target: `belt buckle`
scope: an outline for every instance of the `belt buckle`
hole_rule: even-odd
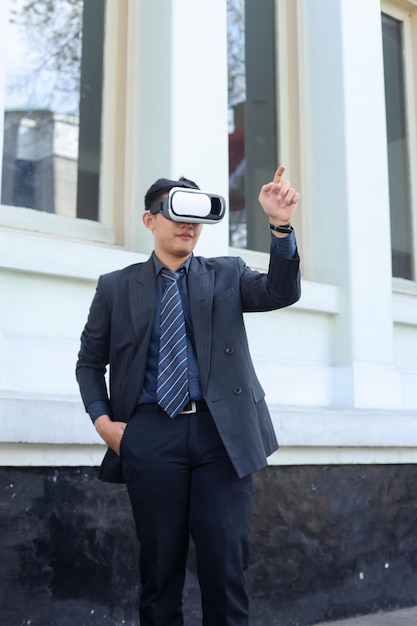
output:
[[[184,415],[196,413],[197,412],[196,401],[191,401],[185,406],[189,406],[191,408],[187,409],[184,409],[179,413]]]

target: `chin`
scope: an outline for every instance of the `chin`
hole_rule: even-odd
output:
[[[192,246],[180,249],[178,253],[182,256],[191,254],[193,251],[194,247],[190,247]]]

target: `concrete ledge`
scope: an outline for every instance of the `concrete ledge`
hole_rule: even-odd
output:
[[[335,447],[350,448],[354,447],[363,448],[373,447],[382,448],[417,448],[417,416],[416,411],[412,411],[389,409],[385,410],[377,409],[362,409],[338,407],[293,407],[272,405],[270,409],[276,433],[282,445],[292,447]]]
[[[96,245],[74,241],[51,238],[33,233],[26,233],[6,231],[0,231],[0,267],[15,271],[95,281],[100,274],[112,271],[143,260],[147,259],[149,255],[143,255],[112,246]],[[31,211],[37,218],[41,217],[38,212]],[[96,222],[92,226],[97,227]]]
[[[46,444],[6,443],[0,443],[0,450],[1,466],[8,467],[95,467],[100,465],[106,451],[106,447],[104,443],[93,445],[84,445],[74,444],[70,445]]]
[[[81,444],[87,446],[101,443],[101,439],[96,432],[78,396],[55,396],[15,394],[0,392],[0,443],[25,444]]]
[[[415,411],[365,410],[349,408],[309,407],[296,407],[272,405],[270,410],[281,449],[269,458],[269,465],[383,464],[417,463],[417,421]],[[104,453],[104,445],[91,423],[78,396],[72,395],[63,396],[27,395],[9,392],[0,392],[0,450],[1,466],[99,465]]]

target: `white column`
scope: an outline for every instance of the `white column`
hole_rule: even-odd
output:
[[[400,387],[393,366],[393,332],[388,177],[380,0],[303,0],[305,51],[306,159],[307,191],[311,244],[311,257],[308,262],[313,280],[340,285],[341,311],[335,330],[334,364],[335,368],[334,403],[359,407],[395,407],[401,404]]]
[[[139,3],[136,14],[138,33],[136,59],[138,70],[133,78],[136,82],[136,110],[137,120],[135,138],[136,197],[139,211],[143,210],[143,195],[150,184],[158,177],[171,177],[175,179],[183,175],[193,180],[204,190],[227,195],[228,179],[227,108],[227,49],[226,0],[213,0],[209,3],[192,0],[153,0]],[[228,245],[228,225],[225,219],[220,225],[205,227],[197,252],[208,255],[226,254]],[[151,241],[143,237],[143,227],[137,225],[137,241],[149,248]]]

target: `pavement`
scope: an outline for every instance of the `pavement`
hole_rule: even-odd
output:
[[[354,618],[343,619],[330,622],[322,622],[312,625],[315,626],[417,626],[417,607],[413,607],[386,612],[381,612]]]

